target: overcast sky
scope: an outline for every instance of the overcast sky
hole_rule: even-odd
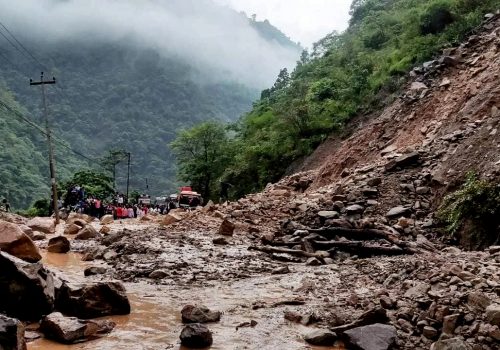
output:
[[[257,18],[261,20],[267,19],[295,41],[300,41],[303,46],[309,47],[324,36],[334,30],[342,31],[347,28],[347,24],[349,17],[348,12],[352,0],[215,0],[216,2],[230,6],[239,11],[245,11],[248,15],[257,14]]]

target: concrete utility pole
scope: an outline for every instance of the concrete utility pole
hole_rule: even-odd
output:
[[[126,192],[127,204],[129,201],[129,192],[130,174],[130,170],[131,154],[132,153],[128,152],[126,153],[128,158],[127,167],[127,187]]]
[[[49,156],[49,164],[50,172],[53,203],[53,208],[55,215],[55,221],[56,225],[59,224],[59,214],[58,201],[57,188],[55,168],[54,159],[54,152],[52,143],[51,130],[49,126],[48,111],[46,102],[45,87],[46,84],[55,84],[56,82],[55,77],[51,80],[47,81],[44,80],[44,74],[45,73],[41,72],[41,78],[39,82],[35,82],[30,78],[30,86],[40,85],[42,92],[42,99],[43,103],[45,124],[47,140],[48,144]]]

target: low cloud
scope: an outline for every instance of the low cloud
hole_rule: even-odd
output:
[[[297,51],[265,40],[254,30],[245,17],[210,0],[27,0],[15,1],[14,5],[12,0],[0,0],[0,20],[17,35],[39,41],[55,43],[68,40],[79,42],[112,43],[118,42],[145,49],[153,49],[166,58],[177,57],[211,73],[213,78],[224,80],[235,80],[256,88],[268,87],[274,81],[280,68],[293,66],[298,56]]]

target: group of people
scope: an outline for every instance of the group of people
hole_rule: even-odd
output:
[[[151,205],[140,200],[134,204],[128,203],[128,199],[126,195],[116,192],[109,202],[88,194],[83,186],[76,185],[72,185],[65,194],[64,199],[60,204],[60,208],[64,208],[68,211],[73,211],[89,215],[94,217],[99,218],[107,214],[113,215],[114,219],[136,218],[141,217],[149,213],[154,212],[160,214],[166,214],[172,209],[177,208],[176,203],[172,201],[159,205]]]

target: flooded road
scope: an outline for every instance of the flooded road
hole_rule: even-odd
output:
[[[41,338],[28,344],[28,350],[55,350],[98,349],[107,350],[115,349],[154,350],[165,349],[186,350],[180,345],[179,336],[183,326],[180,315],[180,311],[185,304],[203,304],[212,309],[222,311],[223,316],[220,322],[207,325],[213,333],[214,345],[209,349],[216,350],[262,349],[290,350],[321,349],[344,349],[340,347],[311,347],[302,340],[302,336],[313,328],[289,323],[283,319],[283,312],[287,307],[261,308],[255,309],[251,306],[256,302],[270,304],[288,298],[295,297],[288,284],[279,282],[278,278],[273,276],[251,278],[232,282],[215,282],[208,286],[201,287],[153,285],[146,282],[125,284],[127,289],[133,312],[126,316],[106,317],[117,324],[115,330],[105,337],[85,343],[72,345],[61,345]],[[72,280],[84,280],[83,269],[91,263],[82,262],[79,253],[57,254],[45,253],[43,261],[46,266],[62,273]],[[253,328],[249,327],[236,329],[237,324],[257,320],[257,325]]]

